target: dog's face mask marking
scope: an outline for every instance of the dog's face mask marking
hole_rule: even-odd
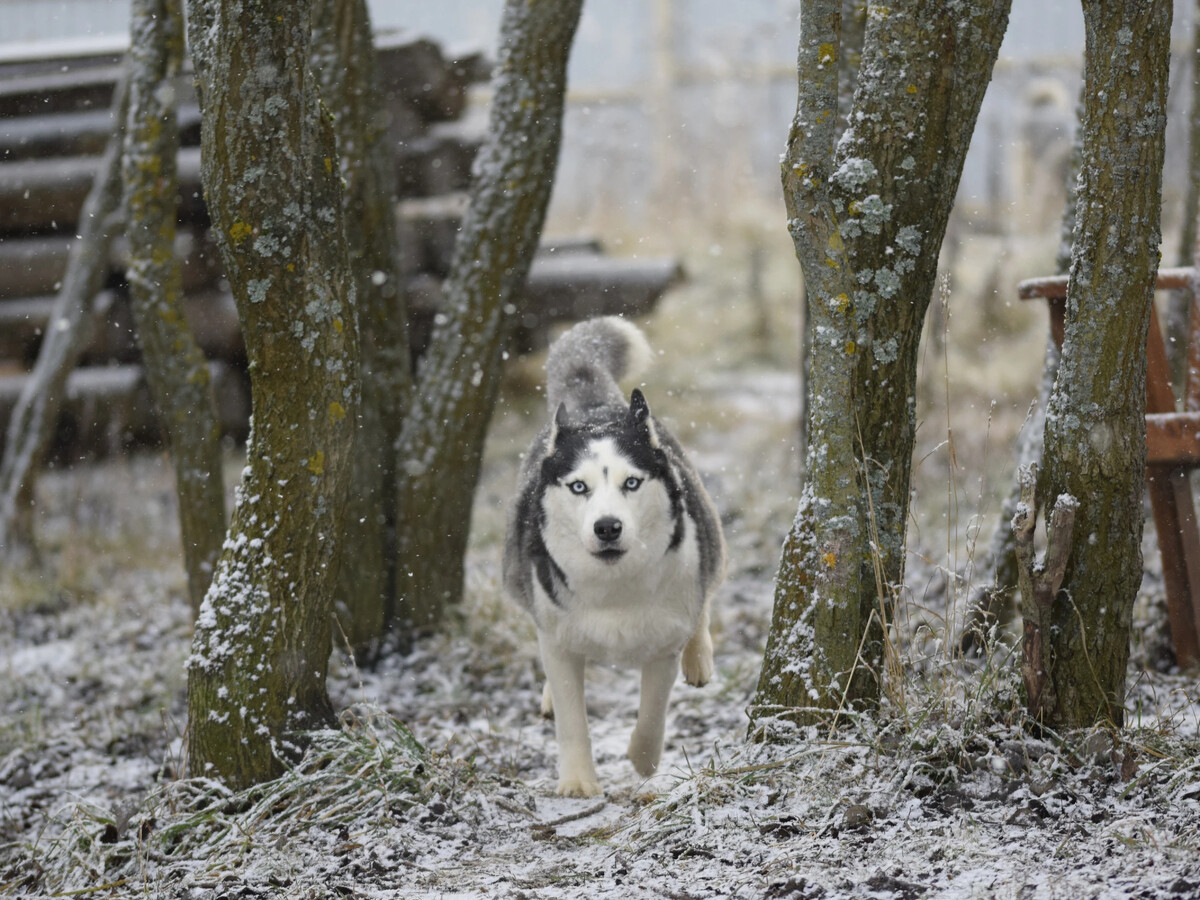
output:
[[[545,465],[547,488],[542,502],[547,526],[546,543],[551,555],[562,564],[589,561],[617,568],[640,567],[660,557],[669,549],[674,509],[672,497],[659,472],[664,466],[648,406],[640,393],[635,391],[626,418],[601,429],[573,425],[561,407],[556,416]]]

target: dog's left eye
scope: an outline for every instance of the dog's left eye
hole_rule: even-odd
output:
[[[624,485],[625,490],[630,491],[634,491],[638,489],[643,482],[643,479],[635,476],[631,476],[625,480]]]
[[[581,480],[577,480],[569,483],[568,488],[573,494],[581,495],[586,493],[588,489],[586,483]]]

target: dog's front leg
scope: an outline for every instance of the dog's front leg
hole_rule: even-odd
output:
[[[539,634],[542,659],[552,700],[557,740],[559,747],[559,777],[557,793],[564,796],[587,797],[598,795],[601,791],[594,765],[588,728],[584,688],[584,657],[564,650],[544,635]]]
[[[678,653],[646,663],[642,668],[641,690],[637,723],[631,737],[627,755],[640,775],[649,777],[656,771],[662,755],[666,714],[672,688],[679,671],[680,662]]]

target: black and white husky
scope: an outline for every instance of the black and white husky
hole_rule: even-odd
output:
[[[605,317],[577,324],[552,344],[547,362],[547,399],[553,420],[535,439],[521,469],[518,498],[510,515],[504,562],[505,589],[534,616],[546,678],[542,711],[555,717],[560,756],[558,794],[589,797],[601,792],[593,762],[584,697],[584,670],[587,659],[641,668],[641,694],[637,721],[627,753],[640,775],[655,773],[662,754],[666,708],[681,665],[686,682],[701,686],[713,676],[713,651],[709,628],[709,599],[725,575],[725,547],[715,507],[679,445],[654,418],[642,393],[635,389],[627,405],[616,381],[637,372],[652,356],[643,332],[621,318]]]

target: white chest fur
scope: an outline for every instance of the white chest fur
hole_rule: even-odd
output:
[[[566,573],[571,584],[556,604],[538,585],[535,589],[535,615],[540,629],[562,648],[594,660],[638,667],[647,661],[680,651],[695,629],[704,601],[698,570],[698,556],[694,532],[689,521],[683,541],[675,549],[666,551],[656,563],[634,569],[593,560]]]

